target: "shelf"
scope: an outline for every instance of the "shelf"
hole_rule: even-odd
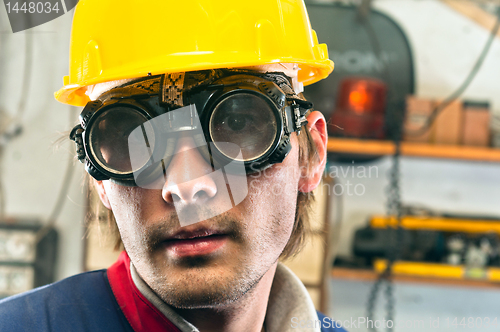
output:
[[[500,284],[489,280],[473,279],[444,278],[442,277],[418,276],[409,275],[393,275],[392,280],[395,282],[425,284],[455,287],[489,288],[500,290]],[[334,267],[331,271],[331,278],[350,281],[374,282],[378,277],[378,273],[369,269],[359,269],[339,267]]]
[[[496,148],[464,146],[446,145],[434,145],[410,142],[402,142],[401,147],[401,151],[402,155],[409,156],[429,158],[459,159],[464,160],[494,162],[500,162],[500,149]],[[393,154],[395,150],[394,144],[390,141],[352,139],[336,138],[329,138],[327,147],[329,152],[352,154],[369,155],[379,156]]]

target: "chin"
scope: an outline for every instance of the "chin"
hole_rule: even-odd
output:
[[[171,296],[162,300],[171,306],[180,309],[197,309],[218,308],[226,306],[237,301],[243,295],[235,297],[236,296],[229,296],[229,294],[209,292],[210,293],[198,292],[187,294],[178,294],[178,296]]]
[[[222,275],[221,273],[204,271],[197,270],[184,273],[178,278],[169,277],[170,282],[154,282],[150,286],[161,299],[168,304],[176,308],[183,309],[196,309],[220,307],[236,302],[253,289],[260,280],[263,275],[255,271],[246,271],[240,274]]]
[[[211,308],[224,306],[235,302],[245,295],[255,285],[247,285],[243,289],[242,285],[215,285],[208,283],[200,284],[194,283],[190,285],[179,285],[179,288],[175,289],[164,290],[160,296],[164,302],[176,308],[183,309],[194,309]],[[193,288],[193,286],[201,286],[204,288]]]

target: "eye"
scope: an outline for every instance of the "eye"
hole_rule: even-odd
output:
[[[230,129],[237,132],[239,131],[243,131],[245,129],[250,129],[247,127],[251,127],[251,126],[253,122],[253,116],[246,114],[230,114],[223,120],[222,124],[227,126]]]

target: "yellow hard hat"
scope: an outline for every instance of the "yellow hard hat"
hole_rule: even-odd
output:
[[[77,106],[83,106],[90,100],[86,94],[87,86],[109,81],[160,74],[210,69],[244,67],[278,63],[295,63],[299,65],[298,81],[308,85],[327,77],[333,69],[333,62],[328,59],[327,44],[318,44],[316,33],[312,30],[303,0],[258,0],[246,1],[224,0],[155,0],[151,1],[137,0],[80,0],[74,14],[70,50],[70,75],[64,77],[64,87],[54,94],[58,101]]]

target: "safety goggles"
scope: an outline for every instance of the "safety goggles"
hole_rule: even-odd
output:
[[[261,171],[273,164],[282,162],[291,149],[290,135],[294,132],[300,132],[302,126],[307,123],[305,116],[313,105],[295,94],[288,78],[281,73],[257,74],[253,72],[234,70],[214,70],[147,77],[110,90],[97,100],[87,104],[80,115],[80,123],[71,130],[70,138],[76,143],[78,159],[83,162],[88,173],[97,180],[111,180],[120,184],[153,188],[156,180],[168,177],[168,166],[177,153],[177,144],[180,138],[188,136],[194,141],[195,147],[214,170],[223,168],[227,171],[244,175]]]

